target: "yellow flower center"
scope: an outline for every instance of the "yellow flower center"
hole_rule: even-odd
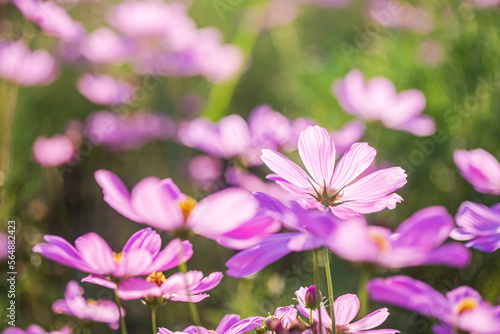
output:
[[[184,217],[184,220],[187,220],[188,217],[191,213],[194,208],[197,204],[197,201],[191,197],[189,196],[184,200],[179,202],[179,205]]]
[[[389,244],[386,238],[385,238],[379,234],[375,233],[371,233],[370,236],[370,237],[377,245],[381,252],[387,252],[389,248]]]
[[[478,306],[478,302],[477,300],[470,297],[467,297],[460,301],[460,302],[456,307],[456,312],[459,314],[461,314],[467,311],[474,309]]]
[[[121,259],[122,255],[122,254],[120,251],[119,253],[113,252],[114,259],[116,263],[119,263]]]
[[[88,299],[87,302],[88,305],[97,305],[97,301],[93,299]]]
[[[146,280],[160,286],[166,281],[166,276],[161,272],[154,272],[147,276]]]

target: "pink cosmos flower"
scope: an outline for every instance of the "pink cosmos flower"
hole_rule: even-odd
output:
[[[86,32],[82,24],[73,20],[63,8],[58,6],[53,2],[49,1],[33,0],[14,0],[13,2],[27,19],[36,24],[47,34],[59,38],[64,41],[69,42],[77,42],[83,38]]]
[[[112,30],[106,27],[101,27],[89,34],[80,44],[80,52],[90,61],[94,63],[107,63],[114,64],[123,62],[131,51],[129,46],[125,39],[124,39]]]
[[[396,204],[402,201],[401,197],[393,192],[406,184],[406,175],[403,169],[399,167],[393,167],[380,170],[358,179],[361,173],[367,169],[373,162],[377,151],[366,143],[354,143],[335,166],[335,146],[326,130],[318,126],[313,126],[303,131],[299,139],[299,153],[306,168],[310,175],[293,162],[278,152],[267,149],[262,150],[262,161],[278,175],[269,175],[268,178],[277,182],[286,189],[296,194],[297,198],[307,207],[311,209],[318,209],[327,208],[334,214],[340,218],[348,218],[356,215],[376,212],[386,208],[391,209],[395,208]]]
[[[2,333],[3,334],[71,334],[73,330],[69,327],[64,327],[60,329],[62,330],[48,332],[39,326],[34,324],[27,327],[25,331],[17,327],[13,327],[5,329]]]
[[[133,97],[135,90],[131,85],[125,82],[116,80],[110,76],[106,75],[96,75],[84,74],[78,81],[77,86],[80,93],[93,103],[104,105],[117,105],[130,103]]]
[[[56,78],[57,66],[56,62],[52,56],[45,50],[37,50],[32,52],[22,41],[18,41],[10,43],[4,42],[0,40],[0,77],[14,82],[22,86],[31,86],[44,85],[50,83]]]
[[[33,155],[36,162],[45,167],[52,167],[67,163],[77,159],[77,150],[72,140],[65,135],[55,135],[49,138],[42,136],[38,137],[33,145]]]
[[[152,297],[162,298],[168,300],[186,302],[199,302],[210,296],[204,292],[212,289],[218,285],[223,277],[222,273],[218,272],[212,273],[205,278],[202,272],[198,271],[188,271],[186,274],[182,273],[176,273],[167,278],[162,272],[155,272],[149,275],[146,279],[140,278],[132,278],[121,282],[118,287],[117,294],[121,299],[128,300],[144,298],[147,300]]]
[[[454,153],[454,161],[463,177],[470,183],[471,183],[478,192],[497,195],[500,195],[500,163],[495,157],[486,151],[480,148],[471,151],[461,150],[456,150]]]
[[[434,30],[433,17],[424,8],[415,6],[408,3],[404,3],[387,0],[371,0],[369,7],[369,16],[376,22],[382,26],[417,31],[423,33],[429,33]]]
[[[466,246],[471,247],[486,252],[493,252],[500,248],[500,202],[490,208],[478,203],[468,202],[464,202],[460,207],[456,216],[456,220],[458,227],[453,230],[450,235],[454,239],[462,241],[467,241]]]
[[[356,217],[338,224],[330,231],[321,231],[319,236],[323,235],[330,249],[336,254],[350,261],[374,263],[383,267],[396,268],[425,265],[444,265],[452,267],[463,267],[467,265],[470,259],[470,252],[460,243],[444,243],[448,238],[454,226],[453,218],[444,207],[435,206],[420,210],[407,219],[393,232],[385,227],[377,226],[368,226],[364,217]]]
[[[83,296],[83,289],[74,281],[70,281],[66,288],[65,295],[65,299],[55,301],[52,305],[52,309],[55,313],[73,316],[83,320],[90,320],[96,322],[108,323],[112,329],[118,329],[119,325],[119,320],[120,314],[117,306],[114,302],[104,299],[95,301],[93,300],[86,300]],[[124,314],[124,309],[120,310]]]
[[[233,314],[229,314],[224,316],[219,324],[215,330],[209,330],[203,327],[199,326],[190,326],[186,328],[182,331],[173,332],[165,328],[159,328],[158,334],[194,334],[198,333],[203,334],[242,334],[246,332],[250,331],[262,325],[262,319],[259,317],[252,317],[241,320],[239,315]]]
[[[431,317],[437,318],[449,327],[469,332],[484,334],[492,334],[500,332],[500,306],[495,307],[484,301],[478,292],[467,286],[461,286],[449,292],[444,296],[425,283],[407,276],[395,276],[384,279],[379,278],[369,281],[367,288],[371,299],[381,302],[388,303]]]
[[[358,70],[353,70],[346,75],[345,79],[335,82],[332,88],[334,94],[337,98],[342,108],[347,112],[359,118],[369,121],[380,121],[385,127],[408,132],[418,136],[427,136],[433,134],[436,127],[433,119],[428,116],[421,115],[426,103],[424,95],[419,91],[414,89],[408,90],[398,93],[397,92],[392,82],[385,78],[381,77],[376,77],[367,82],[362,73]]]
[[[273,316],[270,316],[265,319],[264,322],[265,327],[271,331],[281,334],[288,333],[306,333],[307,328],[308,326],[297,317],[297,311],[294,305],[289,305],[291,306],[277,308]]]
[[[95,173],[96,180],[103,190],[105,201],[113,208],[126,217],[139,223],[147,224],[162,230],[173,231],[184,234],[189,231],[217,241],[224,246],[239,249],[248,247],[258,242],[261,238],[278,230],[280,225],[273,217],[258,212],[257,203],[246,190],[235,188],[229,188],[210,195],[198,203],[192,198],[182,193],[170,178],[161,180],[154,177],[145,178],[141,181],[129,192],[121,180],[114,174],[105,170],[100,170]]]
[[[379,326],[386,320],[389,315],[388,308],[383,308],[379,309],[369,314],[363,318],[355,322],[351,323],[359,311],[360,306],[360,302],[357,296],[353,294],[346,294],[337,298],[334,302],[334,313],[337,332],[349,334],[378,333],[390,334],[401,333],[397,330],[389,329],[381,329],[371,330],[375,327]],[[305,317],[309,317],[310,313],[310,309],[306,307],[305,296],[308,288],[302,287],[295,292],[299,303],[297,308]],[[322,303],[320,307],[321,311],[322,323],[326,328],[321,330],[321,332],[332,331],[332,320],[328,312]],[[313,320],[319,324],[319,315],[318,310],[314,309],[312,313]]]
[[[174,239],[161,251],[161,237],[149,227],[132,234],[120,253],[113,252],[107,243],[97,233],[88,233],[75,240],[75,247],[61,237],[50,235],[44,237],[46,243],[41,243],[34,246],[33,251],[58,263],[72,267],[84,272],[96,275],[104,280],[109,277],[116,278],[122,278],[147,275],[157,271],[164,271],[175,267],[189,259],[193,254],[191,242]]]
[[[248,124],[240,115],[228,115],[215,124],[206,119],[200,118],[193,120],[180,127],[179,134],[179,140],[185,145],[199,149],[216,157],[226,159],[239,159],[246,165],[251,166],[263,164],[260,155],[263,148],[288,151],[296,148],[296,141],[291,146],[290,137],[296,138],[297,129],[300,124],[290,120],[280,113],[275,111],[269,105],[262,105],[253,109],[248,119]]]

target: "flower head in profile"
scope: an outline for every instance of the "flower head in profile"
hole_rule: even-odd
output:
[[[480,148],[471,151],[461,150],[456,150],[453,155],[454,161],[463,177],[471,184],[472,184],[476,191],[489,194],[500,195],[500,162],[492,155],[486,151]]]
[[[444,296],[430,286],[425,283],[407,276],[395,276],[384,279],[380,278],[371,280],[367,286],[370,298],[376,301],[392,304],[424,315],[436,318],[443,322],[444,326],[439,326],[439,333],[447,333],[442,329],[453,328],[469,332],[484,334],[492,334],[500,332],[500,311],[499,306],[495,307],[483,300],[479,293],[475,290],[467,286],[462,286],[450,291]]]
[[[466,246],[486,252],[493,252],[500,248],[500,203],[494,205],[490,208],[482,204],[471,202],[464,202],[459,208],[456,217],[457,228],[452,231],[450,236],[455,240],[466,241]]]
[[[139,223],[144,223],[162,230],[171,231],[175,234],[185,235],[191,232],[217,241],[224,246],[239,249],[246,248],[258,242],[265,236],[275,232],[281,227],[272,216],[259,212],[257,203],[246,190],[235,188],[228,188],[210,195],[199,202],[181,192],[174,182],[169,178],[161,180],[154,177],[149,177],[142,180],[129,192],[120,179],[114,174],[105,170],[100,170],[95,173],[95,178],[103,190],[105,201],[113,208],[126,217]]]
[[[150,274],[145,278],[131,278],[120,283],[117,292],[118,296],[122,299],[127,300],[144,298],[146,302],[162,304],[164,300],[168,300],[186,302],[199,302],[210,296],[204,292],[214,288],[219,284],[223,276],[221,272],[214,272],[205,277],[201,271],[189,271],[186,273],[176,273],[167,278],[162,272],[154,272]]]
[[[433,134],[436,128],[434,121],[429,116],[421,115],[425,107],[426,101],[424,95],[420,91],[413,89],[397,93],[393,83],[387,79],[382,77],[374,78],[367,82],[362,73],[358,70],[351,70],[343,80],[335,82],[333,86],[333,91],[343,109],[347,112],[361,119],[368,121],[380,121],[385,127],[408,132],[418,136],[427,136]]]
[[[167,270],[187,261],[193,254],[191,242],[173,239],[162,251],[161,246],[162,241],[158,233],[149,228],[145,228],[132,235],[119,253],[114,252],[103,238],[95,233],[88,233],[76,239],[74,246],[61,237],[50,235],[44,237],[46,243],[41,243],[34,246],[33,251],[58,263],[69,266],[90,274],[97,275],[92,283],[96,283],[108,287],[114,288],[113,281],[131,277],[147,275],[154,272]]]
[[[392,209],[403,199],[393,192],[402,187],[406,182],[406,175],[403,169],[399,167],[392,167],[376,171],[363,177],[359,177],[373,162],[377,151],[366,143],[354,143],[335,166],[335,146],[329,134],[325,129],[318,126],[311,126],[301,133],[298,144],[300,155],[309,175],[301,168],[293,162],[278,152],[267,149],[262,150],[262,161],[278,175],[269,175],[268,178],[277,182],[286,189],[296,194],[298,200],[311,209],[327,209],[340,218],[345,218],[357,215],[380,211],[386,208]]]
[[[215,330],[209,330],[203,327],[199,326],[190,326],[186,328],[182,331],[173,332],[165,328],[159,328],[158,334],[194,334],[198,333],[203,334],[241,334],[253,330],[262,325],[262,319],[259,317],[251,317],[241,320],[239,315],[233,314],[229,314],[224,316],[219,324]]]
[[[383,308],[379,309],[369,314],[363,318],[355,322],[351,322],[356,316],[360,307],[360,302],[357,296],[353,294],[346,294],[337,298],[334,302],[334,312],[336,328],[336,332],[348,334],[377,333],[391,334],[400,333],[398,330],[388,329],[373,329],[383,323],[389,315],[388,308]],[[295,292],[299,303],[297,308],[305,317],[309,317],[311,309],[307,308],[305,299],[308,288],[302,287]],[[320,307],[322,322],[324,328],[320,331],[323,333],[332,332],[332,320],[328,312],[322,303]],[[312,317],[315,322],[319,324],[319,311],[316,309],[312,311]]]
[[[86,300],[83,296],[83,289],[74,281],[70,281],[66,288],[65,295],[65,299],[55,301],[52,305],[52,309],[55,313],[73,316],[83,320],[90,320],[96,322],[108,323],[112,329],[118,329],[119,319],[120,314],[117,305],[113,302],[105,299],[97,300]],[[124,309],[120,310],[124,315]]]

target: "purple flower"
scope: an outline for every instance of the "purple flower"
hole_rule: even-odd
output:
[[[299,153],[306,168],[310,175],[293,162],[278,152],[266,149],[262,150],[262,161],[278,175],[269,175],[268,178],[277,182],[286,189],[294,193],[298,199],[311,209],[320,209],[327,208],[334,214],[340,218],[348,218],[356,215],[376,212],[386,208],[391,209],[395,208],[396,204],[402,201],[401,197],[393,192],[402,187],[406,182],[406,175],[403,169],[399,167],[386,168],[372,173],[361,178],[357,178],[372,164],[377,151],[366,143],[354,143],[335,166],[335,146],[326,130],[318,126],[310,127],[302,132],[298,143]]]
[[[456,220],[458,227],[453,230],[450,235],[454,239],[462,241],[467,241],[466,246],[471,247],[486,252],[493,252],[500,248],[500,202],[490,208],[478,203],[468,202],[464,202],[460,207],[456,216]]]
[[[206,277],[203,277],[203,273],[199,271],[188,271],[186,274],[182,273],[176,273],[167,278],[162,272],[155,272],[147,276],[147,279],[139,278],[132,278],[124,281],[119,284],[117,292],[120,298],[126,300],[145,298],[147,300],[152,297],[158,297],[168,300],[186,302],[199,302],[210,296],[204,292],[212,289],[217,286],[223,277],[222,273],[218,272],[212,273]]]
[[[159,328],[158,334],[194,334],[198,333],[203,334],[241,334],[252,330],[262,325],[262,319],[259,317],[252,317],[241,320],[239,315],[229,314],[224,316],[219,324],[215,330],[209,330],[203,327],[199,326],[190,326],[179,332],[180,331],[173,332],[165,328]]]
[[[389,315],[388,308],[383,308],[379,309],[369,314],[363,318],[355,322],[351,323],[359,311],[360,306],[360,302],[357,296],[353,294],[346,294],[337,298],[334,302],[334,313],[337,332],[349,334],[378,333],[390,334],[401,333],[397,330],[389,329],[383,329],[371,330],[375,327],[379,326],[386,320]],[[309,317],[311,311],[306,307],[305,298],[307,288],[302,287],[295,292],[299,303],[297,308],[304,316]],[[322,323],[330,333],[332,331],[332,320],[328,312],[323,304],[320,305],[321,311]],[[319,322],[319,314],[318,310],[313,310],[312,313],[313,320],[317,323]],[[324,329],[320,332],[326,332]]]
[[[46,50],[38,50],[31,52],[29,48],[25,45],[23,41],[18,41],[10,43],[4,42],[0,40],[0,77],[14,82],[22,86],[31,86],[44,85],[50,83],[56,78],[57,64],[51,55]]]
[[[309,326],[298,318],[297,317],[297,311],[294,305],[289,305],[291,306],[277,308],[273,316],[267,317],[264,321],[264,326],[271,331],[278,334],[299,333],[309,333],[307,330]]]
[[[395,305],[428,316],[436,318],[451,327],[469,332],[473,332],[483,334],[492,334],[500,332],[500,306],[495,307],[484,301],[477,291],[467,286],[461,286],[449,292],[444,296],[425,283],[406,276],[395,276],[384,279],[379,278],[371,280],[367,286],[370,297],[374,300]]]
[[[363,137],[366,127],[365,123],[358,120],[354,120],[349,122],[339,129],[335,131],[330,132],[332,140],[335,144],[336,154],[341,155],[345,153],[351,146],[353,144],[359,141]]]
[[[290,145],[290,137],[296,139],[296,124],[267,105],[262,105],[255,108],[251,113],[247,123],[240,115],[230,115],[220,120],[217,125],[206,119],[199,118],[185,124],[179,131],[179,138],[181,142],[188,146],[199,149],[216,157],[226,159],[241,159],[244,164],[250,166],[263,164],[260,158],[262,148],[290,151],[296,148],[296,142]]]
[[[73,330],[69,327],[63,327],[61,330],[57,331],[46,332],[44,329],[37,325],[31,325],[27,327],[25,331],[17,327],[13,327],[5,329],[2,333],[3,334],[71,334]]]
[[[84,74],[78,81],[77,86],[80,93],[93,103],[104,105],[115,105],[126,104],[131,102],[135,89],[129,84],[122,81],[118,81],[107,75],[96,75]]]
[[[162,230],[184,232],[188,230],[208,238],[216,240],[224,246],[239,249],[248,247],[258,242],[266,235],[273,233],[279,229],[280,225],[273,217],[258,212],[257,203],[246,190],[231,188],[220,191],[209,196],[197,203],[194,199],[182,193],[172,180],[168,178],[163,180],[153,177],[146,178],[141,181],[129,192],[119,178],[114,174],[105,170],[100,170],[95,173],[96,180],[103,189],[104,199],[111,207],[126,217],[139,223],[147,224]]]
[[[81,271],[103,277],[122,278],[147,275],[157,271],[164,271],[175,267],[189,259],[193,254],[191,242],[174,239],[161,251],[161,239],[158,233],[149,228],[145,228],[132,235],[119,253],[113,252],[107,243],[97,233],[88,233],[75,240],[75,247],[61,237],[50,235],[44,237],[46,243],[41,243],[34,246],[33,251],[61,264],[75,268]]]
[[[480,148],[471,151],[461,150],[456,150],[454,153],[454,161],[463,177],[470,183],[471,183],[478,192],[497,195],[500,195],[500,163],[496,158],[486,151]]]
[[[454,220],[444,207],[435,206],[420,210],[407,219],[393,232],[382,226],[368,226],[364,217],[356,217],[336,225],[330,234],[324,235],[325,241],[333,252],[349,261],[374,263],[389,268],[398,268],[425,265],[444,265],[452,267],[463,267],[467,265],[470,259],[470,253],[461,243],[448,243],[444,244],[454,227]]]
[[[346,75],[345,79],[335,82],[333,86],[333,93],[337,98],[342,108],[347,112],[359,118],[369,121],[380,121],[385,127],[409,132],[418,136],[427,136],[433,134],[435,130],[435,122],[428,116],[420,115],[424,109],[426,101],[424,96],[420,91],[413,89],[397,93],[393,83],[387,79],[382,77],[376,77],[367,82],[362,73],[358,70],[353,70]]]
[[[202,187],[208,186],[214,181],[222,176],[224,168],[224,164],[221,160],[209,155],[199,155],[190,160],[188,167],[189,178],[193,181],[198,185]]]
[[[427,34],[434,30],[433,17],[424,8],[415,6],[409,4],[385,0],[371,0],[369,7],[369,16],[376,22],[382,26],[416,31]]]
[[[80,52],[90,61],[94,63],[105,63],[114,64],[123,62],[130,52],[130,47],[126,41],[112,30],[106,27],[101,27],[94,31],[83,40],[80,45]]]
[[[8,235],[1,231],[0,232],[0,263],[7,259],[8,257]]]
[[[41,136],[37,138],[33,145],[33,155],[36,162],[45,167],[52,167],[71,162],[77,159],[77,151],[75,145],[69,137],[65,135],[55,135],[52,137],[48,138]]]
[[[96,322],[108,323],[112,329],[118,329],[119,325],[119,319],[120,315],[117,305],[111,301],[103,299],[95,301],[93,300],[86,300],[83,296],[83,289],[74,281],[70,281],[66,288],[65,295],[65,299],[55,301],[52,305],[52,309],[55,313],[64,314],[86,320],[90,320]],[[124,309],[120,310],[124,315]]]
[[[66,42],[77,42],[83,38],[86,32],[82,24],[73,20],[63,8],[50,1],[30,0],[13,0],[14,3],[25,17],[32,22],[38,25],[46,34],[57,37]]]

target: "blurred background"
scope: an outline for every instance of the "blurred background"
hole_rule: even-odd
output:
[[[500,158],[500,83],[500,9],[494,1],[424,0],[417,1],[319,0],[199,0],[182,2],[197,28],[214,27],[221,32],[221,44],[231,44],[239,48],[241,64],[229,69],[231,57],[216,65],[230,73],[222,78],[205,71],[149,71],[139,64],[111,59],[104,61],[94,60],[73,40],[49,33],[34,19],[21,13],[18,2],[0,1],[0,37],[3,42],[22,40],[31,50],[46,49],[58,63],[57,74],[48,82],[38,85],[18,85],[4,78],[1,91],[2,129],[2,160],[10,159],[0,178],[5,197],[2,203],[2,226],[6,228],[6,216],[17,220],[18,327],[36,323],[47,329],[55,329],[76,320],[51,312],[52,301],[63,298],[65,284],[71,279],[79,281],[85,274],[41,258],[30,250],[46,234],[57,234],[72,242],[80,235],[93,231],[104,237],[115,250],[121,249],[128,237],[142,226],[123,217],[106,204],[92,174],[99,169],[114,171],[130,188],[147,175],[173,179],[183,192],[199,199],[227,185],[223,180],[205,187],[193,182],[188,173],[189,161],[201,152],[175,141],[176,125],[201,115],[215,121],[229,114],[238,114],[246,118],[256,106],[266,103],[289,118],[305,117],[330,130],[338,129],[355,117],[343,111],[332,92],[332,84],[353,69],[360,69],[367,79],[382,75],[392,81],[398,91],[418,88],[426,97],[425,114],[433,117],[437,129],[434,135],[423,137],[385,128],[379,123],[368,123],[362,139],[377,149],[377,164],[401,166],[408,172],[408,182],[398,193],[405,199],[396,209],[368,215],[369,222],[394,228],[418,209],[433,205],[444,205],[453,216],[464,200],[474,201],[490,206],[499,201],[496,196],[477,193],[459,173],[453,161],[453,150],[481,148]],[[206,328],[214,328],[225,313],[237,313],[246,316],[273,314],[276,307],[295,304],[293,291],[313,283],[311,253],[305,252],[290,255],[251,277],[237,280],[226,276],[209,298],[197,305]],[[463,270],[435,267],[373,272],[373,277],[406,274],[426,282],[443,292],[464,284],[474,287],[491,303],[500,303],[500,263],[495,255],[473,251],[473,263]],[[100,144],[87,135],[90,114],[104,109],[118,116],[149,112],[162,117],[161,136],[123,147]],[[89,101],[76,87],[83,73],[108,73],[133,84],[137,88],[134,101],[108,106]],[[33,156],[33,144],[39,136],[49,136],[77,132],[78,158],[56,167],[42,167]],[[89,33],[103,26],[112,26],[109,14],[118,1],[66,1],[57,3]],[[195,253],[187,266],[205,273],[226,270],[224,262],[236,252],[197,236],[193,241]],[[407,333],[430,333],[431,320],[390,306],[391,315],[383,328],[395,328]],[[333,258],[333,276],[335,295],[357,292],[359,268],[338,258]],[[190,325],[187,304],[170,301],[158,314],[158,324],[175,331]],[[124,302],[130,334],[149,331],[149,309],[137,301]],[[113,297],[109,290],[84,283],[87,298]],[[96,325],[91,332],[103,333],[112,331],[105,325]],[[253,169],[262,177],[270,172],[264,165]],[[154,48],[157,41],[143,41],[142,48]],[[7,300],[1,297],[1,314],[4,319]],[[299,163],[298,153],[292,151],[289,156]],[[3,297],[7,284],[4,278],[1,283]],[[370,311],[381,306],[371,301]],[[172,26],[173,31],[181,28],[182,22]],[[188,64],[176,61],[173,68]],[[172,237],[164,233],[164,244]]]

